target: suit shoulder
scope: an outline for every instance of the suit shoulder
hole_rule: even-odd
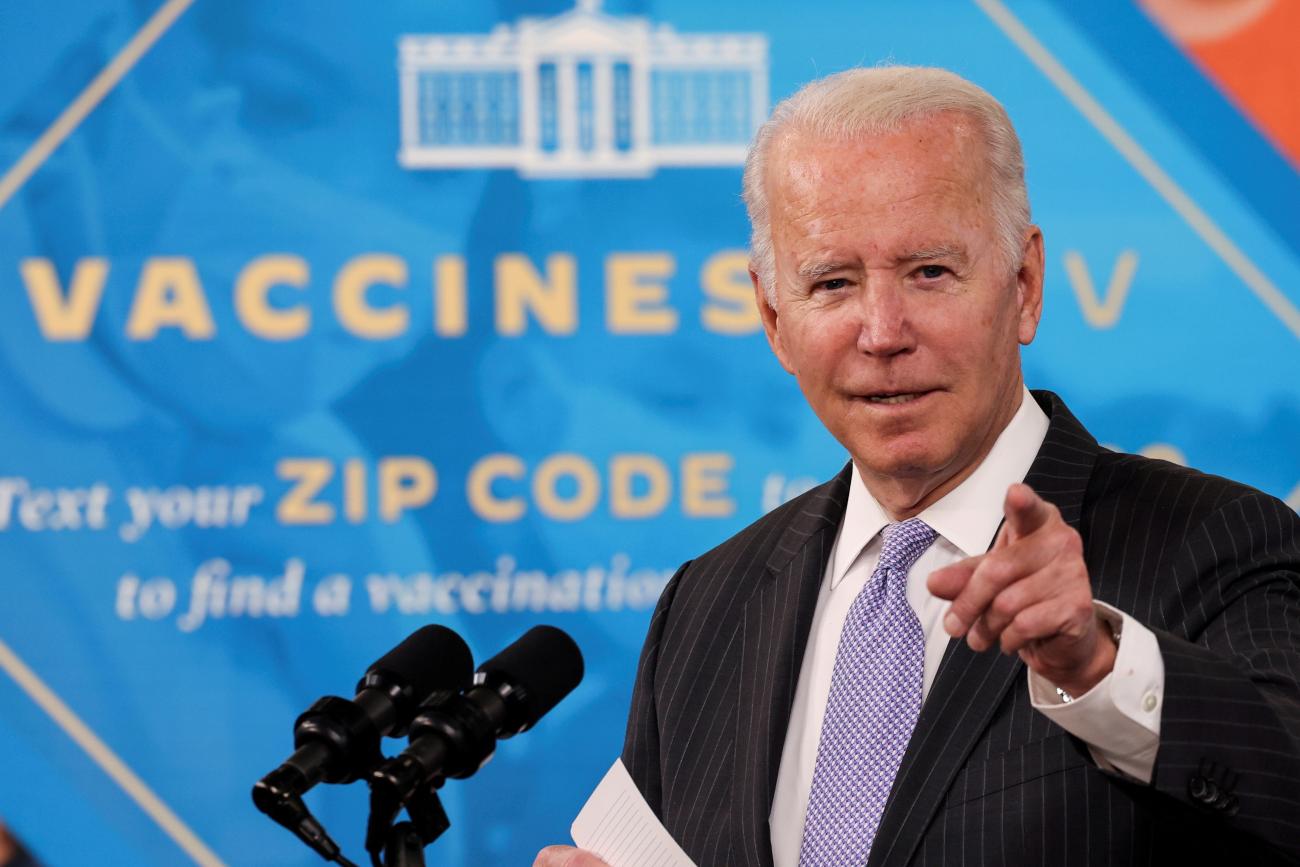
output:
[[[765,567],[774,557],[778,557],[783,544],[796,546],[822,530],[837,528],[847,500],[847,476],[843,474],[798,496],[770,511],[719,544],[694,559],[686,570],[693,584],[708,576],[750,574]]]
[[[1130,454],[1103,451],[1099,457],[1089,488],[1088,500],[1094,508],[1112,507],[1125,510],[1149,510],[1189,524],[1199,523],[1210,515],[1231,505],[1252,501],[1271,511],[1280,507],[1285,512],[1292,511],[1280,500],[1246,484],[1163,460]]]
[[[819,545],[829,545],[825,534],[817,530],[836,527],[844,509],[841,502],[836,515],[836,480],[831,481],[772,510],[710,550],[684,564],[672,580],[656,612],[647,646],[653,641],[658,653],[657,677],[670,673],[665,682],[689,683],[718,670],[718,660],[727,656],[741,622],[746,604],[769,576],[768,568],[780,563],[784,547],[794,553],[815,537]]]

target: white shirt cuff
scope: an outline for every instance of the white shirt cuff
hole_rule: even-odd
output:
[[[1137,620],[1105,603],[1094,600],[1094,608],[1099,618],[1120,625],[1120,639],[1113,670],[1085,694],[1067,702],[1062,700],[1053,684],[1029,670],[1028,682],[1032,706],[1060,726],[1086,743],[1094,760],[1102,769],[1117,772],[1144,783],[1150,783],[1158,747],[1164,683],[1164,664],[1155,635]]]

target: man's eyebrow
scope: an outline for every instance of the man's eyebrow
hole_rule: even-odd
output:
[[[797,276],[803,279],[815,279],[830,273],[852,267],[849,263],[839,261],[815,260],[802,265],[797,272]]]
[[[900,257],[899,261],[903,263],[930,260],[954,259],[965,263],[967,257],[964,249],[954,245],[938,245],[938,246],[923,248],[912,251]]]

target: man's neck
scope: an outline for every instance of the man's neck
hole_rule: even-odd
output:
[[[855,460],[855,466],[868,490],[893,521],[902,521],[916,516],[957,488],[976,470],[987,457],[1000,436],[1015,416],[1023,401],[1024,385],[1018,381],[1013,399],[1005,401],[1002,411],[969,457],[961,456],[953,462],[956,468],[946,467],[939,471],[925,476],[911,477],[885,477],[864,472],[862,466]]]

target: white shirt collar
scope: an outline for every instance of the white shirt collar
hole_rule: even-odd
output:
[[[1048,428],[1048,419],[1025,387],[1020,408],[998,437],[989,453],[973,473],[956,488],[917,516],[966,556],[974,556],[987,551],[1002,520],[1004,499],[1009,485],[1023,480],[1039,450]],[[854,465],[845,515],[835,548],[831,587],[838,585],[856,559],[890,521],[889,516],[869,492]]]

